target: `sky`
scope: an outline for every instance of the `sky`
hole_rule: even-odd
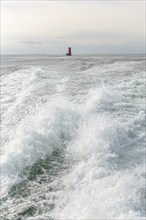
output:
[[[71,46],[74,54],[94,54],[139,53],[144,53],[145,45],[145,0],[96,0],[93,1],[81,0],[74,1],[70,0],[49,1],[37,0],[1,0],[1,54],[66,54],[68,46]]]

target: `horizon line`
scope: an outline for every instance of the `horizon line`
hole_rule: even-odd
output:
[[[135,54],[140,55],[146,55],[146,52],[142,52],[140,53],[134,52],[136,53],[79,53],[81,54],[77,53],[73,53],[72,56],[77,55],[137,55]],[[2,54],[1,52],[0,56],[4,56],[17,55],[43,55],[58,56],[66,56],[66,54],[61,54],[63,53],[59,54],[55,54],[43,53],[16,53],[4,54],[4,53]]]

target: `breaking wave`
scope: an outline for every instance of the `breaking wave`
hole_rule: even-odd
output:
[[[1,160],[1,185],[3,217],[7,216],[10,219],[18,217],[28,219],[46,219],[50,218],[55,219],[144,219],[145,214],[145,196],[144,192],[145,176],[145,115],[143,103],[143,84],[144,72],[140,71],[134,78],[129,75],[126,82],[120,75],[115,80],[117,84],[107,80],[111,72],[115,74],[120,68],[131,71],[136,62],[129,62],[123,67],[124,63],[107,64],[101,67],[92,66],[88,69],[81,71],[87,76],[86,80],[92,76],[92,80],[96,78],[96,83],[99,85],[92,84],[90,90],[85,83],[83,88],[78,88],[84,81],[79,81],[78,74],[74,76],[69,76],[66,74],[48,71],[47,69],[38,67],[33,67],[17,71],[3,77],[3,84],[2,97],[3,109],[7,107],[7,111],[3,111],[2,117],[2,140],[3,144]],[[8,208],[10,200],[14,202],[14,206]],[[16,205],[16,212],[11,212]],[[137,92],[135,92],[135,85],[137,85]],[[16,198],[19,205],[19,209],[16,203]],[[16,80],[10,80],[13,76]],[[72,91],[68,90],[71,85]],[[103,77],[100,76],[103,71]],[[138,100],[140,96],[142,101]]]

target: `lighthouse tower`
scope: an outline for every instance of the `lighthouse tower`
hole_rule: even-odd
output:
[[[71,51],[71,47],[68,47],[68,53],[66,53],[67,56],[71,56],[72,55]]]

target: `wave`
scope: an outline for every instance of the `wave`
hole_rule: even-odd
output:
[[[77,121],[79,120],[79,113],[71,105],[67,103],[67,101],[62,98],[56,98],[53,102],[48,103],[39,110],[33,117],[29,117],[19,125],[15,132],[15,138],[8,144],[7,149],[5,153],[1,158],[2,172],[1,176],[3,181],[2,187],[6,193],[10,187],[15,183],[19,181],[18,173],[26,166],[31,165],[39,159],[45,158],[46,156],[51,154],[55,150],[63,147],[66,143],[72,139],[75,134],[77,125]]]
[[[19,92],[4,115],[3,124],[4,147],[2,150],[3,154],[1,158],[1,162],[2,170],[1,174],[2,198],[7,198],[9,203],[9,196],[14,194],[20,193],[22,202],[22,210],[18,209],[15,213],[11,212],[11,217],[24,216],[29,219],[31,215],[36,219],[98,219],[144,219],[145,213],[144,180],[145,182],[145,117],[143,104],[130,94],[135,94],[135,83],[137,86],[139,96],[141,96],[143,91],[142,80],[144,72],[137,73],[141,76],[141,78],[128,76],[128,80],[124,82],[121,76],[115,79],[116,83],[112,81],[107,83],[104,74],[108,74],[109,70],[115,75],[115,71],[121,67],[133,71],[132,67],[125,67],[121,64],[110,64],[102,68],[102,73],[100,67],[93,67],[85,71],[84,78],[86,75],[95,77],[100,83],[95,86],[92,83],[92,89],[86,88],[83,94],[81,90],[71,95],[68,89],[69,83],[73,83],[76,89],[75,81],[70,82],[66,74],[51,72],[38,68],[32,68],[18,72],[16,78],[15,82]],[[27,195],[23,196],[21,190],[23,185],[26,180],[31,182],[34,195],[30,195],[28,186]],[[41,178],[34,183],[34,180],[41,176]],[[14,187],[15,186],[20,186],[20,191]],[[19,77],[22,75],[27,75],[27,78]],[[97,77],[95,73],[100,72]],[[77,85],[84,82],[82,80]],[[138,104],[139,110],[136,109]],[[100,75],[104,75],[103,79]],[[9,79],[5,79],[7,83]],[[7,205],[7,201],[3,206]]]

